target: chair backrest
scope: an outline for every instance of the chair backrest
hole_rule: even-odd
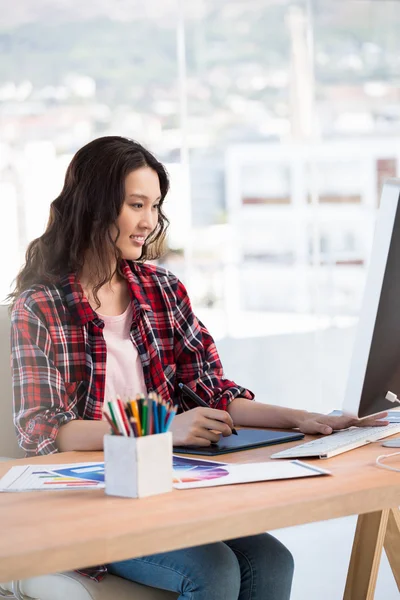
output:
[[[0,457],[18,458],[24,456],[24,452],[18,446],[12,418],[12,391],[10,361],[10,322],[8,306],[4,305],[0,305]]]

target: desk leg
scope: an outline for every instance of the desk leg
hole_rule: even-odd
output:
[[[389,515],[385,539],[384,540],[384,547],[394,576],[399,590],[400,592],[400,512],[397,507],[390,510]]]
[[[343,600],[373,600],[382,550],[385,536],[389,513],[389,508],[385,510],[358,516],[358,519],[347,578]]]

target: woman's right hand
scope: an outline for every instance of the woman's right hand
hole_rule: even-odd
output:
[[[226,437],[232,434],[233,422],[228,412],[222,410],[203,407],[197,407],[177,415],[172,422],[170,429],[173,435],[173,444],[177,446],[208,446],[219,441],[221,435]]]

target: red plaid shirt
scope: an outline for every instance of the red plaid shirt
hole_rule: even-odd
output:
[[[106,366],[106,346],[102,332],[104,324],[90,306],[75,275],[71,274],[61,279],[59,285],[36,285],[22,293],[16,302],[12,312],[11,338],[14,409],[14,421],[20,446],[30,455],[57,453],[55,440],[60,426],[74,419],[101,420],[104,397]],[[222,366],[213,340],[208,331],[194,315],[185,287],[174,275],[162,268],[123,260],[121,267],[129,286],[133,310],[131,337],[141,358],[147,390],[157,392],[164,400],[172,399],[180,404],[180,411],[194,407],[193,401],[181,398],[177,383],[184,382],[213,408],[226,409],[231,400],[239,396],[250,399],[254,397],[251,392],[224,378]],[[97,569],[95,573],[96,579],[104,569]]]

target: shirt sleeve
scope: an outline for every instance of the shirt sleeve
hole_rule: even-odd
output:
[[[175,315],[175,333],[174,346],[177,382],[183,382],[195,392],[213,408],[225,410],[233,399],[240,396],[251,400],[255,397],[251,391],[224,377],[223,369],[214,340],[206,328],[194,315],[186,289],[182,283],[178,281]],[[185,398],[184,402],[189,409],[196,406],[190,399]]]
[[[60,426],[79,417],[73,398],[73,391],[70,384],[64,382],[62,377],[54,362],[54,348],[47,324],[35,302],[29,302],[20,298],[14,307],[11,319],[11,363],[13,390],[14,423],[19,445],[30,456],[54,453],[58,451],[55,441]]]

